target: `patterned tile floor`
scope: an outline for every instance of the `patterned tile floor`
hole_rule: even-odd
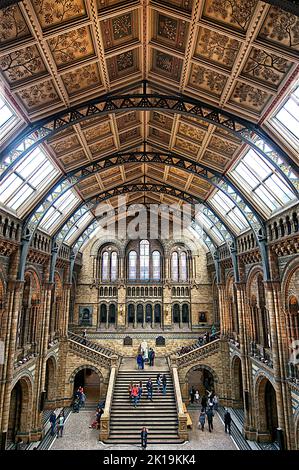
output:
[[[141,450],[140,444],[132,445],[106,445],[98,441],[98,431],[88,428],[94,416],[94,411],[81,411],[78,413],[72,413],[65,424],[64,436],[55,440],[51,450],[118,450]],[[206,428],[203,432],[197,428],[198,416],[199,412],[193,409],[190,413],[193,423],[193,429],[189,431],[189,441],[180,445],[149,445],[147,450],[168,450],[166,449],[178,450],[236,450],[236,446],[230,437],[224,432],[223,425],[217,414],[214,419],[214,431],[210,434]]]

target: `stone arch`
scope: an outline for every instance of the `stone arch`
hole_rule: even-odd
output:
[[[46,362],[45,381],[44,391],[45,389],[45,401],[46,399],[45,408],[46,408],[52,405],[56,398],[57,372],[57,364],[56,357],[52,354],[47,358]]]
[[[4,333],[4,327],[5,309],[6,289],[6,285],[1,270],[0,272],[0,338],[2,338],[2,336]]]
[[[238,354],[234,354],[231,360],[231,374],[232,392],[234,403],[234,407],[239,408],[243,408],[244,406],[243,388],[242,371],[242,359]]]
[[[105,245],[110,245],[108,244],[114,245],[117,249],[119,253],[119,256],[123,257],[124,255],[124,245],[118,240],[114,238],[104,238],[100,239],[97,239],[93,244],[90,249],[90,256],[94,256],[96,259],[101,248]]]
[[[73,383],[76,375],[77,375],[77,373],[84,369],[90,369],[97,373],[100,378],[100,381],[103,382],[104,380],[102,372],[96,366],[89,364],[85,364],[78,367],[74,370],[73,371],[69,377],[69,383]]]
[[[38,332],[40,325],[38,321],[41,297],[41,282],[40,277],[35,268],[30,266],[25,272],[24,277],[25,283],[24,281],[22,300],[22,306],[19,313],[17,331],[17,347],[22,348],[31,343],[31,353],[35,352],[36,343],[37,343]]]
[[[214,369],[209,366],[205,364],[192,365],[186,372],[185,375],[185,385],[189,391],[192,385],[199,390],[201,396],[206,393],[209,388],[207,386],[217,394],[219,394],[218,387],[219,389],[219,379],[217,374]]]
[[[287,332],[287,338],[289,346],[295,341],[299,341],[299,293],[298,289],[299,281],[299,262],[297,258],[288,264],[283,274],[281,286],[282,301],[283,305],[284,317],[286,323],[285,328]],[[296,378],[299,378],[299,370],[298,365],[294,369],[292,375],[295,374]]]
[[[266,304],[266,296],[263,278],[263,272],[261,267],[257,266],[251,269],[247,277],[246,286],[246,290],[249,308],[250,339],[255,347],[256,343],[264,348],[268,348],[271,344],[270,331],[270,324],[269,315]]]
[[[72,386],[73,390],[73,398],[79,386],[83,386],[86,397],[86,401],[95,405],[103,394],[103,390],[104,378],[102,373],[99,368],[93,365],[88,364],[84,364],[74,370],[71,375],[69,381]]]
[[[256,409],[256,424],[258,436],[258,440],[262,442],[273,442],[276,438],[276,430],[278,426],[278,417],[276,395],[276,390],[274,380],[270,375],[263,372],[258,372],[255,378],[254,385]]]
[[[22,374],[13,381],[11,388],[9,418],[7,439],[8,437],[8,442],[17,442],[18,438],[26,442],[29,438],[31,427],[32,410],[33,390],[33,386],[32,377],[28,374]]]

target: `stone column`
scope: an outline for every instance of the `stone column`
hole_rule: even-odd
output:
[[[60,315],[61,321],[59,329],[60,333],[60,334],[63,338],[67,337],[68,331],[69,316],[70,308],[70,304],[71,290],[72,284],[70,283],[64,283],[63,294],[62,308],[61,317]]]
[[[289,449],[294,448],[295,444],[290,428],[293,418],[291,413],[292,407],[292,402],[286,379],[287,372],[286,367],[288,360],[288,351],[287,334],[285,326],[285,315],[281,308],[280,290],[280,286],[279,282],[267,281],[264,282],[266,302],[266,307],[268,311],[269,317],[272,352],[273,370],[275,385],[277,407],[278,419],[278,426],[283,430],[286,444]]]
[[[39,330],[38,351],[38,359],[36,365],[36,372],[35,391],[34,395],[35,399],[35,406],[33,406],[34,412],[32,422],[33,427],[35,431],[35,436],[33,436],[33,440],[39,439],[42,431],[42,414],[40,407],[41,393],[44,392],[46,371],[46,358],[48,350],[49,338],[50,334],[49,333],[52,293],[54,288],[54,284],[49,282],[44,284],[43,301],[42,305],[40,326]]]
[[[0,414],[0,419],[2,415],[1,426],[1,448],[5,448],[6,435],[8,427],[11,393],[11,384],[13,379],[16,345],[17,329],[19,313],[21,312],[22,300],[24,281],[9,281],[7,292],[7,315],[6,328],[4,352],[4,357],[5,363],[2,368],[1,387],[1,398],[0,405],[2,408]]]

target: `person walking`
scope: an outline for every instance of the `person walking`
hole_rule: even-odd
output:
[[[166,395],[167,381],[167,379],[166,374],[163,374],[162,379],[162,392],[164,396]]]
[[[86,329],[84,330],[82,335],[83,339],[82,343],[85,345],[87,344],[87,340],[86,337],[87,339],[87,334]]]
[[[59,433],[61,438],[63,435],[64,423],[65,419],[63,413],[61,412],[58,418],[57,423],[57,438],[59,437]]]
[[[144,426],[141,431],[141,445],[142,449],[144,449],[145,450],[147,446],[148,431],[146,427]]]
[[[137,407],[138,397],[138,388],[136,384],[135,383],[132,389],[132,394],[131,394],[135,409]]]
[[[143,358],[141,353],[140,352],[137,356],[137,366],[139,370],[142,369]]]
[[[81,401],[80,399],[81,403],[81,407],[84,407],[85,405],[86,400],[86,396],[84,392],[82,392],[81,397]]]
[[[205,409],[202,408],[202,409],[199,416],[199,424],[203,433],[204,429],[206,417]]]
[[[208,424],[209,428],[209,432],[212,432],[213,428],[213,418],[214,416],[213,409],[209,408],[206,414],[207,416]]]
[[[199,404],[200,396],[199,392],[200,391],[196,390],[194,398],[196,403]]]
[[[195,389],[193,385],[190,390],[191,404],[195,403],[194,402],[195,393]]]
[[[51,435],[53,436],[55,435],[56,419],[56,415],[54,411],[55,410],[52,410],[49,421],[50,421],[51,427]]]
[[[227,433],[227,429],[228,431],[230,436],[231,432],[231,424],[232,420],[230,412],[226,409],[225,411],[224,418],[225,429],[225,433]]]
[[[147,398],[151,400],[149,401],[153,401],[153,384],[151,378],[148,379],[150,380],[148,380],[146,385],[147,391]]]
[[[207,405],[207,400],[206,395],[203,395],[201,402],[201,405],[203,409],[206,409]]]
[[[133,386],[133,382],[130,382],[129,386],[128,387],[129,400],[131,401],[132,393]]]

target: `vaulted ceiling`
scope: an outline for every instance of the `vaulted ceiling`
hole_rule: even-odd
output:
[[[131,86],[131,91],[142,92],[141,80],[148,80],[148,91],[154,93],[160,91],[184,93],[256,123],[261,123],[298,72],[299,18],[267,3],[256,0],[175,0],[164,1],[74,0],[25,0],[0,11],[0,38],[1,44],[0,65],[5,89],[26,121],[33,122],[62,110],[107,93]],[[147,150],[159,149],[172,151],[225,174],[235,160],[244,144],[230,133],[198,118],[158,111],[134,111],[118,114],[112,113],[104,117],[96,117],[74,125],[56,135],[43,144],[64,173],[112,153],[128,149],[143,149],[143,141],[147,141]],[[83,199],[129,181],[164,182],[204,199],[208,198],[213,188],[208,182],[178,168],[148,163],[136,163],[102,171],[77,184],[77,191]],[[171,196],[147,193],[146,201],[175,202]],[[135,193],[127,196],[129,202],[139,201],[143,194]]]

